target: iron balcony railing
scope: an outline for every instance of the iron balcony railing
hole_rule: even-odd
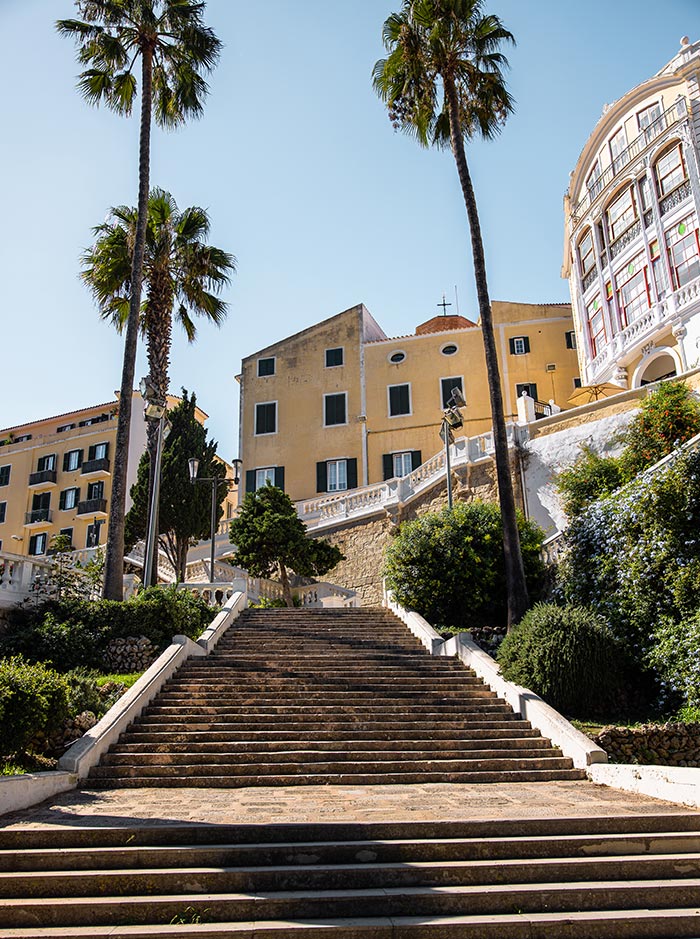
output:
[[[47,508],[39,508],[25,513],[25,525],[50,522],[52,521],[53,514],[51,510]]]
[[[100,458],[83,462],[81,469],[81,474],[87,474],[97,472],[109,472],[110,466],[110,462],[108,458]]]
[[[34,472],[29,475],[29,485],[31,486],[49,482],[55,484],[57,476],[56,470],[50,469]]]
[[[77,510],[77,515],[84,515],[102,513],[106,513],[107,501],[105,498],[94,498],[81,501],[78,503]]]

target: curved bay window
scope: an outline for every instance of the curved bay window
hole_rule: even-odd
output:
[[[607,339],[602,305],[599,298],[596,298],[586,306],[589,335],[593,357],[597,356],[605,344]]]
[[[642,252],[632,259],[624,269],[615,275],[615,283],[621,320],[623,328],[635,320],[644,312],[650,308],[651,302],[651,295],[645,254]]]
[[[611,243],[615,242],[633,225],[637,218],[636,206],[631,187],[627,186],[609,205],[605,213],[607,224],[609,239]]]
[[[693,213],[666,233],[666,241],[674,288],[679,288],[700,275],[700,243],[697,214]]]
[[[590,286],[593,281],[595,272],[595,260],[594,245],[592,231],[589,229],[579,243],[578,250],[582,286],[584,291]]]
[[[676,142],[672,147],[663,154],[655,163],[654,170],[660,198],[665,196],[684,182],[687,176],[680,143]]]

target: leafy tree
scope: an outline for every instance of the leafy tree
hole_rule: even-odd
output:
[[[618,458],[600,456],[589,446],[583,445],[581,454],[571,466],[557,474],[554,482],[562,501],[564,510],[569,518],[579,515],[591,502],[616,490],[624,481],[623,471]]]
[[[136,65],[141,65],[141,112],[139,142],[139,186],[121,386],[111,496],[103,594],[106,598],[121,599],[123,595],[124,519],[131,407],[138,334],[150,174],[150,143],[152,114],[154,107],[156,123],[164,127],[176,127],[189,117],[201,115],[208,88],[203,76],[214,67],[218,59],[221,43],[203,21],[205,4],[199,0],[74,0],[80,19],[57,20],[57,31],[76,40],[78,61],[86,67],[79,77],[78,87],[88,103],[98,105],[103,102],[116,113],[130,115],[137,97]]]
[[[287,607],[294,607],[289,577],[290,568],[298,575],[311,577],[324,575],[345,558],[338,548],[325,541],[314,539],[307,535],[305,525],[298,516],[290,497],[280,489],[269,485],[247,494],[243,502],[239,516],[231,523],[230,538],[236,548],[235,562],[255,577],[268,577],[278,570]]]
[[[55,591],[57,599],[96,599],[100,595],[104,566],[104,551],[100,549],[84,563],[74,560],[72,556],[73,548],[70,536],[60,534],[52,536],[50,543],[51,565],[47,585]]]
[[[495,458],[502,517],[509,627],[519,620],[528,607],[528,593],[520,545],[508,450],[501,385],[478,210],[465,152],[465,142],[479,136],[489,140],[497,134],[514,106],[502,75],[508,63],[499,47],[515,40],[496,15],[484,15],[482,0],[403,0],[401,11],[390,15],[383,26],[383,41],[389,56],[375,64],[373,72],[374,88],[387,105],[393,126],[415,137],[422,146],[450,147],[457,167],[470,229],[475,280],[485,353],[493,427]]]
[[[452,510],[445,509],[402,524],[398,533],[387,550],[384,573],[397,601],[406,608],[414,609],[436,626],[465,627],[503,624],[506,618],[505,571],[502,544],[502,526],[499,507],[475,501],[456,504]],[[544,568],[540,555],[543,533],[537,525],[518,514],[519,533],[530,590],[536,593],[542,588]]]
[[[621,457],[621,462],[627,479],[631,479],[636,474],[669,454],[674,448],[690,439],[700,432],[700,403],[684,382],[664,381],[642,403],[640,413],[635,416],[623,437],[625,448]]]
[[[195,418],[196,395],[183,389],[181,403],[169,413],[171,429],[163,448],[158,519],[160,542],[180,581],[185,581],[188,549],[199,540],[210,536],[211,522],[211,491],[209,487],[190,483],[188,460],[193,457],[200,460],[200,476],[222,479],[217,492],[218,501],[217,522],[223,514],[222,504],[228,490],[225,465],[216,458],[217,441],[207,439],[207,429]],[[133,504],[126,517],[125,538],[129,547],[146,535],[149,503],[149,456],[145,452],[138,466],[136,483],[131,488]]]
[[[146,338],[150,381],[161,401],[166,402],[173,315],[183,328],[190,343],[196,339],[196,327],[191,314],[204,317],[219,326],[226,315],[227,305],[216,295],[230,280],[229,273],[235,269],[235,259],[219,248],[206,244],[210,226],[207,211],[196,206],[180,211],[173,197],[162,189],[152,189],[149,197],[143,268],[146,298],[142,306],[141,326]],[[83,256],[83,279],[91,289],[104,318],[110,318],[121,332],[128,321],[130,302],[132,256],[138,216],[137,210],[126,205],[111,209],[109,219],[94,229],[97,241]],[[157,421],[147,421],[149,464],[155,465],[157,442]]]

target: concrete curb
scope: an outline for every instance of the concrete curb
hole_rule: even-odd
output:
[[[34,805],[58,794],[75,788],[78,782],[76,775],[68,772],[53,771],[4,777],[0,780],[0,816],[10,812],[17,811]]]
[[[385,591],[384,598],[385,606],[393,612],[408,628],[414,636],[416,636],[432,655],[441,654],[439,650],[444,644],[444,640],[428,622],[419,614],[414,611],[408,611],[398,605],[394,600],[390,592]]]
[[[618,764],[598,764],[587,768],[587,776],[595,783],[695,808],[700,808],[700,768],[653,765]]]

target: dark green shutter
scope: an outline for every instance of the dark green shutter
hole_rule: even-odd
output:
[[[69,453],[65,453],[63,457],[63,470],[64,472],[68,471],[69,457]]]
[[[284,491],[284,466],[279,466],[274,468],[274,485]]]
[[[64,510],[65,508],[66,494],[66,490],[60,492],[59,499],[59,510]],[[65,470],[65,465],[64,468]]]
[[[246,493],[254,492],[255,490],[256,470],[246,470],[246,476],[245,489]]]
[[[91,445],[88,450],[88,461],[91,461],[95,459],[96,447],[95,445]]]
[[[411,451],[411,462],[412,470],[414,470],[420,466],[422,462],[422,458],[421,451],[420,450],[416,451]]]
[[[510,338],[509,341],[510,354],[515,354],[515,342],[514,338]]]
[[[524,342],[525,353],[529,353],[530,352],[530,348],[529,337],[525,336],[526,337],[522,337]]]
[[[393,459],[392,454],[385,454],[382,456],[383,470],[383,479],[386,480],[391,478],[394,476],[393,463]]]
[[[347,482],[347,488],[352,489],[357,488],[358,483],[357,468],[357,458],[352,458],[346,460]]]
[[[316,490],[318,493],[327,492],[327,465],[325,461],[316,462],[317,489]]]

